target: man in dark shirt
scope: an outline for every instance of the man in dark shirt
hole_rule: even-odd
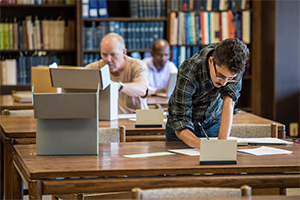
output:
[[[242,77],[248,57],[249,51],[246,45],[238,39],[229,38],[218,43],[210,45],[201,50],[189,59],[185,60],[179,68],[177,78],[177,82],[174,90],[169,100],[168,107],[169,114],[166,129],[166,141],[181,140],[191,147],[200,149],[200,141],[199,137],[206,137],[198,124],[200,123],[205,130],[208,136],[217,137],[220,139],[227,139],[230,132],[234,107],[239,97],[242,83]]]

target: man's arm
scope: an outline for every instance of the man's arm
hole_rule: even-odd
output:
[[[147,89],[146,85],[145,85],[141,82],[132,82],[130,83],[123,83],[124,86],[123,87],[121,91],[119,92],[122,92],[129,96],[134,97],[142,97],[146,95]],[[119,85],[119,89],[121,87],[120,83]]]
[[[231,98],[228,96],[224,96],[223,99],[223,105],[221,117],[221,121],[220,126],[218,139],[227,139],[230,133],[232,122],[233,115],[233,111],[235,103],[232,98]]]
[[[200,149],[200,139],[193,134],[189,129],[182,129],[184,130],[175,131],[176,134],[178,138],[184,142],[186,144],[191,147]]]

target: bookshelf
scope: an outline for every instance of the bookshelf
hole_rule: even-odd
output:
[[[148,15],[141,17],[148,7],[139,8],[140,2],[149,2],[149,6],[154,4],[155,1],[144,1],[137,0],[133,1],[125,0],[107,0],[107,6],[109,17],[105,18],[86,18],[78,15],[78,25],[81,27],[78,36],[82,48],[77,48],[77,63],[84,66],[94,60],[100,59],[100,42],[102,37],[109,32],[115,32],[123,36],[128,54],[134,52],[138,52],[142,54],[145,52],[150,51],[152,43],[156,38],[166,38],[165,33],[165,29],[167,21],[166,12],[162,12],[163,8],[159,7],[160,11],[160,15]],[[133,2],[137,3],[135,5],[137,16],[133,16],[131,4]],[[87,35],[91,35],[92,31],[97,33],[92,42],[90,41]],[[77,1],[77,7],[80,8],[79,13],[82,13],[82,1]],[[151,9],[158,9],[158,6],[151,6]],[[88,58],[91,54],[95,55],[94,58]],[[158,10],[151,10],[157,14]],[[86,31],[90,31],[90,33],[86,33]],[[162,0],[166,3],[168,1]]]
[[[1,32],[0,39],[3,46],[0,45],[0,56],[1,61],[6,60],[15,60],[16,66],[17,80],[13,81],[9,80],[13,74],[4,74],[0,77],[6,81],[1,81],[1,94],[8,93],[13,89],[24,90],[30,89],[31,78],[30,77],[31,66],[42,65],[48,65],[48,62],[57,61],[63,65],[77,65],[76,60],[74,60],[74,56],[76,56],[76,52],[75,31],[71,31],[70,24],[73,24],[73,30],[75,30],[76,24],[76,6],[75,2],[71,4],[54,3],[54,1],[50,4],[17,4],[17,1],[9,1],[13,4],[5,4],[3,1],[0,5],[1,15],[0,29],[6,26],[10,28],[5,33],[5,29]],[[65,38],[70,38],[70,32],[74,32],[71,42]],[[47,21],[47,28],[41,28],[46,26]]]
[[[236,1],[237,5],[230,5],[229,2],[234,2],[234,1],[184,1],[170,0],[167,5],[167,37],[173,51],[173,61],[178,68],[185,59],[190,57],[209,44],[218,42],[229,37],[236,37],[244,41],[247,45],[252,55],[252,49],[251,16],[253,12],[251,1]],[[241,96],[236,106],[246,111],[252,111],[253,102],[252,99],[256,92],[252,92],[253,78],[253,68],[252,63],[253,57],[250,57],[248,64],[247,62],[246,70],[243,77],[243,87],[241,92]],[[224,21],[228,23],[224,28]],[[223,34],[226,29],[228,34]],[[225,2],[228,4],[220,5]]]

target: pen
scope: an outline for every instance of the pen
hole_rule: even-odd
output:
[[[210,140],[208,136],[202,126],[200,122],[198,122],[198,124],[202,130],[205,135],[208,141],[209,140]]]
[[[298,144],[300,144],[300,139],[298,139],[294,138],[293,141]]]

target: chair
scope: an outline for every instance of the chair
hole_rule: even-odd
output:
[[[230,136],[244,138],[254,138],[267,137],[271,137],[278,138],[278,124],[274,123],[272,124],[232,124],[230,135]]]
[[[99,143],[103,143],[120,142],[125,142],[125,126],[121,126],[117,128],[99,128],[99,133],[98,131],[99,137],[98,138]]]
[[[34,115],[34,110],[32,109],[16,110],[13,110],[5,109],[3,111],[3,115]]]
[[[215,187],[217,188],[209,187],[186,187],[172,188],[150,189],[143,190],[140,188],[133,188],[131,192],[132,192],[132,199],[154,199],[175,198],[187,198],[208,197],[220,197],[241,196],[251,196],[251,187],[247,186],[248,185],[244,185],[240,188],[223,188]]]

